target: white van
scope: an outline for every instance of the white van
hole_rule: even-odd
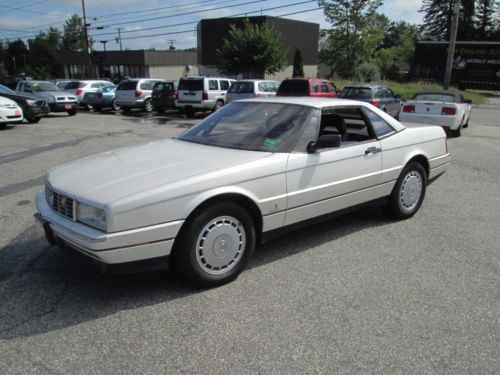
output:
[[[221,108],[226,102],[226,94],[232,84],[235,80],[227,78],[195,76],[189,76],[187,77],[182,77],[179,82],[177,94],[177,98],[175,103],[177,108],[186,113],[189,117],[193,116],[196,111],[215,111]]]

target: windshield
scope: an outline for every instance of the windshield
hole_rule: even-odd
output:
[[[455,101],[454,96],[450,95],[443,94],[439,94],[435,93],[437,94],[417,94],[414,98],[414,100],[419,101],[430,101],[449,102],[453,102]]]
[[[208,117],[196,126],[181,134],[177,139],[190,142],[227,148],[271,152],[286,152],[295,140],[301,126],[306,120],[313,108],[303,106],[287,104],[247,102],[233,102]]]
[[[0,93],[9,94],[16,94],[16,92],[5,86],[0,84]]]
[[[32,85],[33,91],[37,92],[56,91],[63,91],[53,83],[47,82],[33,82]]]

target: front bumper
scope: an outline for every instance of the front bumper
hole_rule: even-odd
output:
[[[78,107],[78,103],[74,102],[66,103],[68,102],[62,102],[60,103],[49,103],[49,107],[51,112],[65,112],[77,109]]]
[[[140,228],[111,233],[105,233],[69,219],[52,211],[45,198],[45,194],[41,192],[36,195],[36,204],[38,212],[35,216],[44,229],[46,238],[50,243],[55,244],[60,240],[72,248],[93,259],[106,264],[119,264],[138,261],[170,255],[173,246],[174,240],[184,221],[182,220]]]

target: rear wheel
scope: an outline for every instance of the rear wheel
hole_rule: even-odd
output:
[[[255,226],[251,217],[241,206],[233,203],[215,203],[194,214],[186,223],[175,243],[173,258],[174,264],[179,275],[195,285],[209,287],[226,283],[236,278],[245,267],[253,253],[256,242]]]
[[[111,104],[112,109],[116,111],[120,110],[120,106],[116,104],[116,102],[114,99]]]
[[[216,103],[213,111],[216,111],[220,109],[224,106],[224,102],[222,100],[218,100]]]
[[[451,130],[451,134],[455,137],[460,137],[462,132],[462,128],[463,126],[462,121],[459,126],[456,130]]]
[[[195,114],[195,112],[193,108],[186,108],[185,111],[186,116],[189,118],[193,118]]]
[[[150,99],[149,99],[144,102],[144,111],[148,113],[152,112],[153,111],[153,107],[152,103]]]
[[[74,116],[78,113],[78,109],[77,108],[73,108],[75,109],[72,109],[68,111],[67,112],[69,116]]]
[[[419,209],[423,201],[425,196],[427,180],[425,170],[420,163],[413,161],[406,165],[397,181],[397,182],[385,207],[388,214],[397,219],[406,219],[412,217]]]

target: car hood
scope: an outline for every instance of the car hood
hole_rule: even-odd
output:
[[[15,92],[17,93],[9,94],[0,93],[0,97],[1,96],[18,99],[41,100],[40,99],[40,98],[32,94],[27,93]]]
[[[76,97],[72,94],[67,92],[57,91],[46,91],[42,92],[37,92],[36,94],[39,98],[43,98],[45,100],[49,102],[54,102],[56,97],[67,97],[69,96],[76,100]]]
[[[100,154],[65,164],[50,171],[47,178],[53,189],[67,194],[75,198],[105,206],[139,193],[151,191],[157,188],[163,190],[167,189],[184,192],[197,188],[196,185],[208,178],[215,180],[231,170],[243,168],[244,164],[255,162],[271,154],[270,153],[229,149],[202,145],[171,139],[139,146],[117,150]]]

